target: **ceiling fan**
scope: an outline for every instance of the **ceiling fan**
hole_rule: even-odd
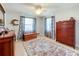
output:
[[[32,14],[34,14],[36,16],[45,16],[49,17],[53,15],[54,15],[54,8],[51,8],[54,6],[52,4],[44,3],[37,3],[39,4],[35,3],[23,3],[22,5],[26,8],[31,10]]]
[[[37,15],[41,14],[44,10],[44,8],[42,6],[38,5],[35,7],[35,12]]]
[[[36,14],[39,15],[42,13],[44,13],[42,12],[47,10],[47,8],[45,8],[43,4],[37,4],[29,3],[25,3],[27,4],[22,4],[27,6],[25,7],[28,8],[33,9]]]

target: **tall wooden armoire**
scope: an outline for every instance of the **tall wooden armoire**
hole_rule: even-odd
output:
[[[56,41],[63,43],[72,47],[75,48],[75,20],[72,16],[69,20],[64,21],[60,21],[56,23]]]

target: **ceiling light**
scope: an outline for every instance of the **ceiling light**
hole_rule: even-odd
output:
[[[36,6],[35,10],[36,9],[35,11],[37,15],[38,15],[42,13],[42,7],[40,6]]]

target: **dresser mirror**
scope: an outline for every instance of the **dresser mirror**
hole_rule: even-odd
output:
[[[0,27],[3,27],[5,24],[5,12],[3,7],[0,3]]]

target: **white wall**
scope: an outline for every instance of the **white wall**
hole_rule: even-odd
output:
[[[76,24],[76,47],[79,47],[79,20]]]
[[[20,25],[14,26],[12,25],[11,22],[14,18],[15,19],[20,20],[20,16],[18,14],[14,13],[8,13],[10,12],[6,13],[5,20],[5,27],[11,29],[9,30],[14,30],[16,35],[17,35],[18,34],[19,26]],[[17,37],[18,36],[16,36],[16,37]]]
[[[76,31],[75,29],[76,34],[75,32],[76,36],[75,38],[76,40],[76,47],[79,47],[79,8],[71,8],[67,9],[62,9],[56,12],[55,17],[56,15],[56,22],[59,21],[66,20],[70,18],[70,17],[74,17],[76,21],[76,29],[75,27]]]
[[[58,21],[64,20],[67,20],[68,18],[73,17],[77,19],[75,20],[79,20],[79,8],[69,8],[67,9],[59,9],[59,10],[55,12],[56,19],[56,23]]]
[[[37,34],[38,33],[40,33],[40,35],[44,36],[44,18],[42,17],[36,17],[37,21],[36,22],[37,25],[36,26],[37,31],[36,29]]]
[[[11,23],[12,19],[15,19],[20,20],[20,16],[22,16],[16,13],[7,12],[6,15],[5,20],[6,18],[5,23],[5,27],[11,29],[9,30],[14,30],[16,34],[17,35],[18,35],[19,27],[19,25],[13,26]],[[44,35],[44,18],[40,17],[36,17],[36,23],[37,21],[36,26],[36,32],[39,33],[41,34],[39,35]],[[16,35],[16,37],[17,37],[17,36]]]

